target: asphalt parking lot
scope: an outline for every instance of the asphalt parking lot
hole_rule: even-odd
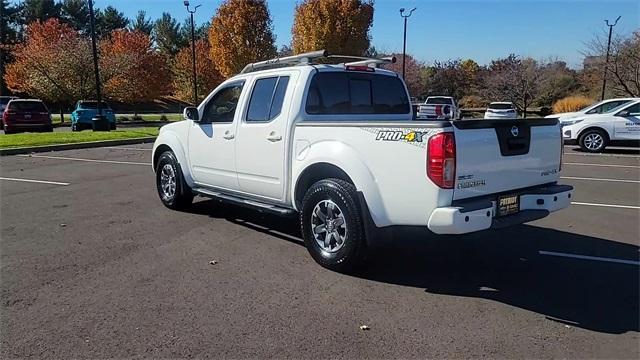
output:
[[[77,150],[0,158],[1,238],[1,357],[74,358],[132,357],[173,358],[199,357],[356,358],[639,358],[640,180],[640,155],[636,149],[614,149],[602,155],[589,155],[566,146],[562,182],[576,186],[575,205],[545,219],[509,229],[454,237],[434,237],[415,229],[394,234],[394,246],[372,253],[367,266],[354,275],[335,274],[315,264],[302,245],[295,220],[281,219],[199,198],[190,212],[175,212],[164,208],[157,197],[150,162],[150,145]]]

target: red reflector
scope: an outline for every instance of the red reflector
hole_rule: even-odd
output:
[[[442,116],[443,112],[442,114],[442,106],[440,105],[436,105],[435,108],[435,112],[437,116]]]
[[[375,72],[375,69],[366,65],[347,65],[345,68],[346,70],[351,71],[360,71]]]
[[[444,132],[433,136],[428,140],[427,155],[427,174],[428,178],[441,188],[450,189],[454,188],[455,178],[456,156],[455,140],[453,132]]]

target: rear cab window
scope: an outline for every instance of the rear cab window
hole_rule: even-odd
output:
[[[491,103],[488,107],[489,109],[502,110],[509,110],[513,109],[513,105],[512,104],[500,103]]]
[[[42,101],[18,101],[14,100],[8,103],[8,110],[12,111],[23,112],[37,112],[48,113],[48,110]]]
[[[453,102],[451,98],[437,97],[431,97],[426,100],[426,104],[446,105],[453,105]]]
[[[83,101],[78,103],[78,107],[84,109],[97,109],[98,102],[96,101]],[[110,109],[109,105],[105,102],[101,102],[101,109]]]
[[[411,114],[411,108],[409,98],[403,83],[397,76],[382,74],[363,72],[332,71],[314,73],[309,86],[305,106],[305,110],[308,115],[318,115],[322,116],[331,115],[386,115],[390,120],[395,115],[406,115]]]

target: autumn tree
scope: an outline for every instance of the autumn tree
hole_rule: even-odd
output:
[[[213,89],[223,81],[223,77],[216,68],[214,62],[209,58],[210,50],[210,46],[204,38],[196,41],[195,45],[196,57],[196,66],[197,84],[198,102],[202,101]],[[180,99],[187,102],[193,102],[193,83],[192,58],[191,45],[180,50],[175,59],[173,70],[173,87],[175,95]]]
[[[218,9],[212,21],[209,31],[209,41],[211,48],[211,58],[223,76],[228,77],[238,73],[243,67],[249,63],[272,58],[276,55],[276,48],[274,44],[274,36],[272,30],[272,23],[268,9],[264,0],[226,0]]]
[[[14,61],[6,67],[4,78],[9,89],[14,92],[23,93],[54,103],[69,103],[78,99],[89,98],[93,96],[95,87],[90,44],[89,40],[80,36],[72,27],[56,19],[52,18],[43,23],[37,20],[27,27],[25,41],[17,46],[13,52]]]
[[[530,58],[521,58],[513,54],[506,58],[494,60],[489,67],[489,72],[485,80],[486,90],[494,101],[512,101],[523,114],[526,118],[526,112],[529,106],[538,98],[540,89],[539,82],[542,75],[538,62]]]
[[[21,35],[19,29],[19,21],[20,9],[18,6],[10,4],[8,0],[0,0],[0,22],[0,95],[5,95],[7,91],[7,88],[4,81],[5,65],[11,61],[12,61],[11,52],[12,48],[21,40]]]
[[[305,0],[296,5],[294,21],[292,32],[293,37],[292,44],[294,53],[300,53],[324,49],[334,54],[356,55],[361,56],[369,49],[370,39],[369,31],[372,25],[374,9],[372,0]]]
[[[101,53],[109,55],[100,57],[101,65],[101,76],[103,80],[104,92],[106,97],[123,103],[133,103],[153,100],[167,94],[170,90],[170,78],[166,75],[170,73],[166,62],[166,58],[154,50],[149,35],[138,31],[118,30],[113,32],[109,38],[101,42],[100,47]]]
[[[405,73],[405,82],[411,96],[416,97],[422,95],[425,90],[425,81],[423,69],[424,65],[416,60],[413,56],[406,54]],[[391,54],[396,57],[396,62],[392,64],[384,64],[384,68],[395,72],[402,76],[402,68],[403,54]]]

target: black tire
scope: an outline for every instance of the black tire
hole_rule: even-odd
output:
[[[597,153],[604,151],[604,150],[608,144],[609,139],[607,134],[604,131],[596,129],[592,129],[586,131],[580,135],[579,144],[582,150],[586,152]]]
[[[110,130],[116,130],[117,126],[116,128],[116,123],[114,122],[115,123],[111,123],[110,126]]]
[[[156,182],[158,194],[163,204],[167,207],[174,210],[184,209],[192,204],[194,196],[191,190],[185,182],[181,169],[175,156],[172,151],[166,151],[161,154],[156,167]],[[172,196],[163,190],[162,178],[163,170],[168,165],[173,172],[174,180],[174,190]]]
[[[74,132],[80,131],[82,130],[79,124],[77,123],[73,123],[71,126],[71,131]]]
[[[50,125],[44,128],[44,132],[53,132],[54,130],[52,125]]]
[[[366,246],[362,215],[357,200],[355,186],[343,180],[331,178],[318,181],[308,189],[302,201],[302,208],[300,214],[300,222],[301,230],[305,244],[312,258],[323,267],[340,272],[348,272],[356,268],[363,262],[366,251]],[[334,245],[335,250],[327,251],[318,242],[314,234],[314,227],[318,228],[317,224],[314,224],[313,213],[317,206],[321,213],[323,204],[332,204],[333,211],[336,212],[334,205],[337,205],[337,216],[334,212],[333,217],[337,218],[341,215],[345,225],[344,238],[341,245],[337,236],[341,235],[340,230],[332,225],[325,224],[327,229],[334,228],[336,232],[329,236],[330,246]],[[327,212],[326,218],[330,217]],[[316,216],[316,220],[320,219]]]

